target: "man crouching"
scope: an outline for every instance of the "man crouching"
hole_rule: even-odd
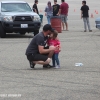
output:
[[[54,52],[57,48],[53,46],[47,47],[46,46],[47,41],[48,37],[48,35],[52,34],[50,33],[54,31],[51,26],[52,25],[47,24],[45,26],[44,24],[43,31],[39,33],[35,36],[34,36],[27,49],[26,52],[27,59],[28,59],[30,63],[30,67],[33,68],[34,68],[35,64],[42,64],[43,66],[43,68],[50,68],[53,67],[48,64],[51,62],[52,55],[53,57]]]

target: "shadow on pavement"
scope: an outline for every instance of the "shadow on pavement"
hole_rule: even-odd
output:
[[[7,34],[6,37],[7,39],[12,38],[33,38],[34,35],[32,34],[27,34],[23,35],[17,34]]]

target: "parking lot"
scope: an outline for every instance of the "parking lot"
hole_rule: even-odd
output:
[[[90,18],[90,22],[93,32],[82,32],[84,31],[83,22],[81,18],[80,20],[80,13],[81,1],[79,0],[68,0],[69,5],[70,5],[68,21],[69,25],[69,31],[64,31],[61,33],[59,33],[59,38],[61,42],[61,48],[60,56],[59,56],[61,64],[61,68],[59,69],[43,69],[41,65],[37,65],[36,64],[35,69],[31,69],[25,55],[25,52],[27,47],[34,35],[32,33],[28,34],[28,32],[25,36],[18,34],[7,34],[7,37],[3,39],[1,37],[0,40],[0,100],[100,100],[100,30],[96,29],[95,26],[95,18],[100,17],[100,13],[95,15],[94,11],[96,10],[100,11],[100,10],[99,4],[100,6],[99,0],[96,2],[93,0],[87,0],[87,2],[90,6],[91,7],[90,12],[90,16],[92,12],[94,16],[94,18]],[[46,0],[42,1],[39,1],[39,9],[40,13],[44,15],[44,9],[45,5],[46,7]],[[75,63],[83,63],[83,66],[75,66]],[[33,1],[31,0],[25,0],[32,6]],[[48,23],[47,22],[46,17],[44,16],[43,23],[44,24]],[[60,3],[60,0],[58,0],[58,3]],[[42,28],[39,30],[42,31]],[[52,0],[52,4],[53,4],[53,0]]]

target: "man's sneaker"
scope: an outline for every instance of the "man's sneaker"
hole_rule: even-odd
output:
[[[87,32],[85,29],[84,32]]]
[[[31,61],[29,61],[30,65],[30,68],[34,68],[35,64]]]
[[[92,32],[92,30],[89,30],[89,32]]]
[[[57,69],[61,67],[58,65],[55,67],[53,67]]]
[[[45,65],[43,65],[43,68],[52,68],[54,67],[48,64]]]

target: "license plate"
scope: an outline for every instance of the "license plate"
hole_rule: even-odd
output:
[[[21,24],[21,28],[28,28],[28,24]]]

